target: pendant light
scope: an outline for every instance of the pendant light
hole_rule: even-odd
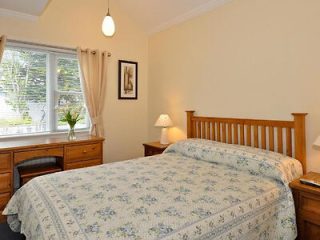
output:
[[[113,19],[110,14],[109,9],[109,0],[108,1],[108,10],[107,14],[104,19],[102,25],[102,31],[104,35],[108,37],[112,37],[114,35],[115,31],[115,24]]]

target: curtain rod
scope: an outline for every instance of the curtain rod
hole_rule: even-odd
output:
[[[76,48],[71,48],[58,46],[45,44],[31,42],[18,40],[11,39],[7,39],[7,41],[11,43],[24,44],[35,46],[38,46],[50,48],[60,50],[71,51],[76,52]],[[109,52],[107,52],[109,58],[110,57],[113,55]],[[80,51],[84,52],[87,50],[82,50]],[[96,52],[94,51],[91,53],[95,54]]]

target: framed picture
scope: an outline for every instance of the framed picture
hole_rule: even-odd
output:
[[[124,99],[133,100],[137,99],[138,95],[138,63],[136,62],[121,60],[119,60],[119,78],[118,95],[118,99]]]

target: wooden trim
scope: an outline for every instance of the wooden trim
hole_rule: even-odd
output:
[[[277,129],[277,137],[278,141],[277,139],[278,143],[277,141],[278,145],[278,152],[281,153],[283,152],[283,140],[282,129],[283,128],[279,127]]]
[[[291,113],[294,117],[294,127],[295,135],[294,139],[295,145],[294,143],[295,149],[295,158],[299,160],[302,164],[303,168],[303,172],[306,173],[307,166],[306,161],[306,141],[305,122],[305,118],[307,114],[308,113]]]
[[[259,147],[259,130],[258,125],[255,125],[254,128],[254,147],[257,148]]]
[[[294,126],[294,121],[289,121],[273,120],[269,120],[249,119],[229,118],[210,117],[206,117],[194,116],[194,112],[196,111],[186,111],[189,112],[193,112],[192,122],[193,121],[206,121],[213,122],[211,121],[217,122],[221,122],[234,124],[234,123],[247,125],[270,126],[270,124],[274,127],[279,127],[288,128],[286,127],[293,128]]]
[[[7,37],[5,35],[1,35],[0,38],[0,44],[6,44],[7,40]]]
[[[206,122],[206,139],[210,140],[210,122]]]
[[[269,149],[270,151],[274,151],[274,127],[270,126],[268,127],[269,129]]]
[[[197,132],[196,136],[200,138],[201,138],[201,122],[197,122],[197,126],[196,130],[197,128]]]
[[[245,141],[244,126],[242,123],[240,126],[240,144],[243,145],[244,145]]]
[[[286,130],[286,154],[291,157],[292,157],[292,137],[291,130],[292,129],[288,128]]]
[[[202,138],[205,138],[205,122],[201,122],[201,134]]]
[[[211,131],[212,139],[221,142],[226,142],[226,125],[228,130],[228,143],[241,144],[245,144],[248,146],[252,146],[252,142],[256,148],[266,149],[270,151],[276,151],[288,156],[291,156],[295,153],[294,157],[302,163],[304,174],[307,168],[306,161],[306,143],[305,120],[307,113],[292,113],[295,120],[291,121],[256,119],[223,118],[219,117],[208,117],[196,116],[194,115],[195,111],[187,111],[187,138],[206,138],[205,134],[201,134],[201,132],[195,133],[193,130],[192,126],[205,121],[210,127],[209,132]],[[230,128],[234,129],[232,134],[233,139],[230,139]],[[284,139],[286,143],[284,150],[283,143]],[[267,133],[269,144],[267,147]],[[217,130],[217,139],[214,135]],[[277,143],[276,150],[275,147],[275,139]],[[217,127],[215,130],[215,123],[217,123]],[[276,137],[274,131],[275,127],[276,129]],[[252,130],[253,132],[253,140],[251,134]],[[237,139],[240,134],[240,141]],[[246,126],[246,135],[244,129]],[[292,145],[294,141],[294,150]],[[294,134],[292,134],[292,130],[294,130]],[[286,131],[282,132],[284,128]]]
[[[188,138],[192,138],[194,135],[193,129],[192,126],[193,125],[192,120],[195,111],[186,111],[187,115],[187,136]],[[195,122],[194,123],[195,125]]]
[[[233,143],[232,138],[232,124],[228,124],[228,143],[231,144]]]
[[[247,133],[246,140],[247,138],[246,144],[247,146],[251,146],[251,125],[247,125]]]
[[[222,123],[222,142],[226,143],[226,124],[224,123]]]
[[[267,127],[263,126],[261,128],[261,135],[262,149],[266,149],[266,128]]]
[[[238,144],[238,123],[237,125],[236,123],[232,125],[234,126],[233,129],[234,133],[233,131],[234,137],[233,142],[236,144]]]
[[[212,127],[211,131],[212,129],[211,134],[211,139],[215,141],[216,139],[216,134],[215,136],[216,132],[215,130],[216,126],[215,121],[214,123],[213,121],[211,127]]]

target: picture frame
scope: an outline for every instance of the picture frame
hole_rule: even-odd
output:
[[[137,100],[138,98],[138,62],[129,61],[123,60],[119,60],[118,69],[118,99],[123,100]]]

